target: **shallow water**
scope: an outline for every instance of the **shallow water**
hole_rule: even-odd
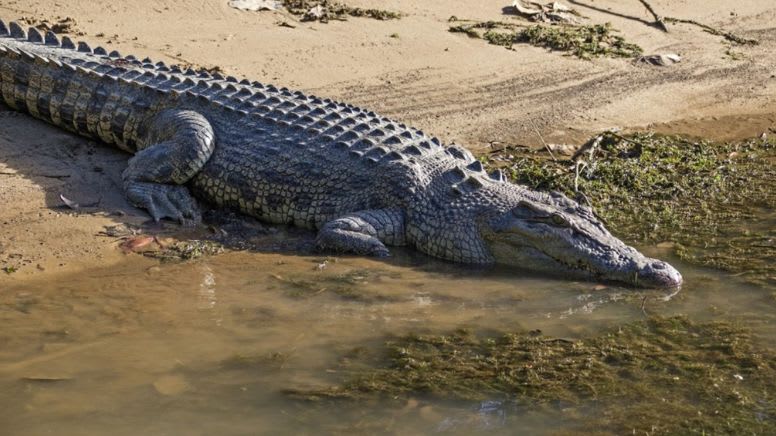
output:
[[[380,402],[307,405],[284,396],[283,389],[322,387],[342,381],[338,368],[343,356],[378,347],[390,337],[407,333],[445,333],[463,327],[480,332],[541,330],[547,336],[573,339],[589,336],[651,314],[685,314],[693,320],[734,319],[753,329],[762,344],[776,347],[776,326],[771,291],[743,283],[738,277],[682,263],[657,247],[641,247],[647,254],[672,261],[685,276],[686,286],[676,295],[495,271],[476,271],[411,255],[399,255],[388,262],[359,258],[322,259],[314,257],[244,252],[229,253],[188,263],[162,263],[132,255],[122,266],[89,271],[53,282],[27,283],[0,292],[0,434],[47,434],[177,434],[200,435],[360,433],[423,434],[436,432],[535,433],[562,430],[565,423],[550,412],[503,410],[498,402],[453,406],[409,400],[404,407],[385,407]]]

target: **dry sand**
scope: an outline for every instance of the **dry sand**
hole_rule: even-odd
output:
[[[610,22],[630,41],[641,45],[647,53],[679,52],[684,60],[668,69],[637,64],[621,59],[581,60],[522,44],[511,51],[447,31],[449,16],[482,20],[509,20],[501,11],[510,1],[434,0],[345,1],[352,5],[388,9],[405,14],[401,20],[379,21],[363,18],[323,23],[301,23],[284,13],[238,11],[227,6],[227,0],[126,0],[122,2],[86,0],[5,0],[0,5],[0,18],[56,21],[70,16],[76,23],[70,33],[81,33],[80,38],[124,53],[168,62],[220,68],[227,73],[301,90],[367,107],[479,152],[494,144],[541,145],[541,139],[555,143],[582,143],[591,134],[607,128],[651,128],[663,132],[681,132],[724,140],[755,136],[776,126],[776,3],[770,0],[717,0],[651,1],[654,7],[668,16],[693,19],[760,41],[760,46],[733,47],[736,57],[725,53],[730,47],[723,39],[687,25],[671,25],[669,34],[648,25],[652,18],[637,0],[575,0],[568,3],[589,18],[588,23]],[[140,223],[148,218],[122,198],[120,175],[128,156],[88,140],[63,132],[22,114],[0,110],[0,268],[13,266],[18,272],[0,275],[0,286],[35,275],[67,272],[123,260],[115,239],[97,236],[104,226],[124,222]],[[99,206],[74,213],[61,206],[60,193],[82,204],[99,202]],[[283,20],[296,28],[277,26]]]

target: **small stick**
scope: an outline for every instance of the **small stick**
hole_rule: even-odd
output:
[[[672,17],[665,17],[665,21],[673,23],[680,23],[694,25],[699,27],[710,34],[723,37],[727,40],[742,45],[758,45],[759,41],[755,39],[750,39],[738,36],[730,32],[726,32],[722,30],[712,27],[694,20],[674,18]]]
[[[529,120],[535,132],[540,139],[543,144],[545,148],[548,152],[553,161],[557,161],[556,157],[553,154],[549,146],[545,141],[543,137],[534,123],[533,120]]]
[[[586,168],[587,167],[587,163],[581,160],[577,161],[576,160],[575,167],[574,192],[579,192],[578,185],[579,178],[580,172],[580,167]]]
[[[30,176],[35,177],[42,177],[47,178],[62,179],[71,177],[70,175],[44,174],[36,173],[34,174],[30,174]],[[0,175],[15,176],[19,176],[23,175],[21,173],[9,172],[0,172]]]
[[[657,27],[667,33],[668,33],[668,29],[662,17],[658,15],[649,3],[645,0],[639,0],[652,15],[655,19],[655,23]]]

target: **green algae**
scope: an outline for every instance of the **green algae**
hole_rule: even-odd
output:
[[[581,431],[593,431],[617,434],[763,434],[776,430],[776,357],[771,350],[758,348],[750,332],[738,326],[722,322],[696,323],[683,317],[657,318],[624,325],[600,336],[577,340],[544,337],[538,332],[504,334],[496,337],[479,337],[463,330],[446,335],[408,335],[389,341],[383,351],[385,364],[369,368],[345,366],[343,371],[348,374],[340,386],[315,390],[288,390],[287,394],[306,401],[371,400],[381,398],[400,406],[410,398],[437,403],[466,404],[476,401],[499,401],[514,411],[539,410],[584,410],[578,414],[563,414],[564,427]]]
[[[638,133],[625,137],[611,133],[605,133],[588,142],[584,151],[567,160],[552,160],[542,152],[525,149],[503,150],[481,157],[486,166],[502,168],[514,181],[536,189],[561,191],[568,195],[589,201],[613,233],[631,243],[655,244],[671,248],[682,258],[693,263],[739,274],[749,282],[768,287],[776,286],[776,173],[776,145],[771,141],[756,139],[735,143],[720,143],[677,136],[663,136],[650,133]]]
[[[633,58],[642,54],[643,50],[637,45],[626,41],[623,37],[616,34],[616,30],[609,23],[592,25],[535,25],[527,27],[516,24],[492,21],[482,22],[470,22],[466,21],[449,27],[449,31],[455,33],[463,33],[470,37],[483,39],[492,44],[510,48],[516,44],[526,43],[534,46],[546,48],[552,51],[564,52],[582,59],[590,59],[598,57]],[[452,22],[459,19],[451,18]]]

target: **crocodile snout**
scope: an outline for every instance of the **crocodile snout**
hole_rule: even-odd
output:
[[[655,259],[649,259],[637,273],[637,284],[641,286],[650,287],[669,288],[681,286],[683,280],[681,275],[676,269],[666,262]]]

